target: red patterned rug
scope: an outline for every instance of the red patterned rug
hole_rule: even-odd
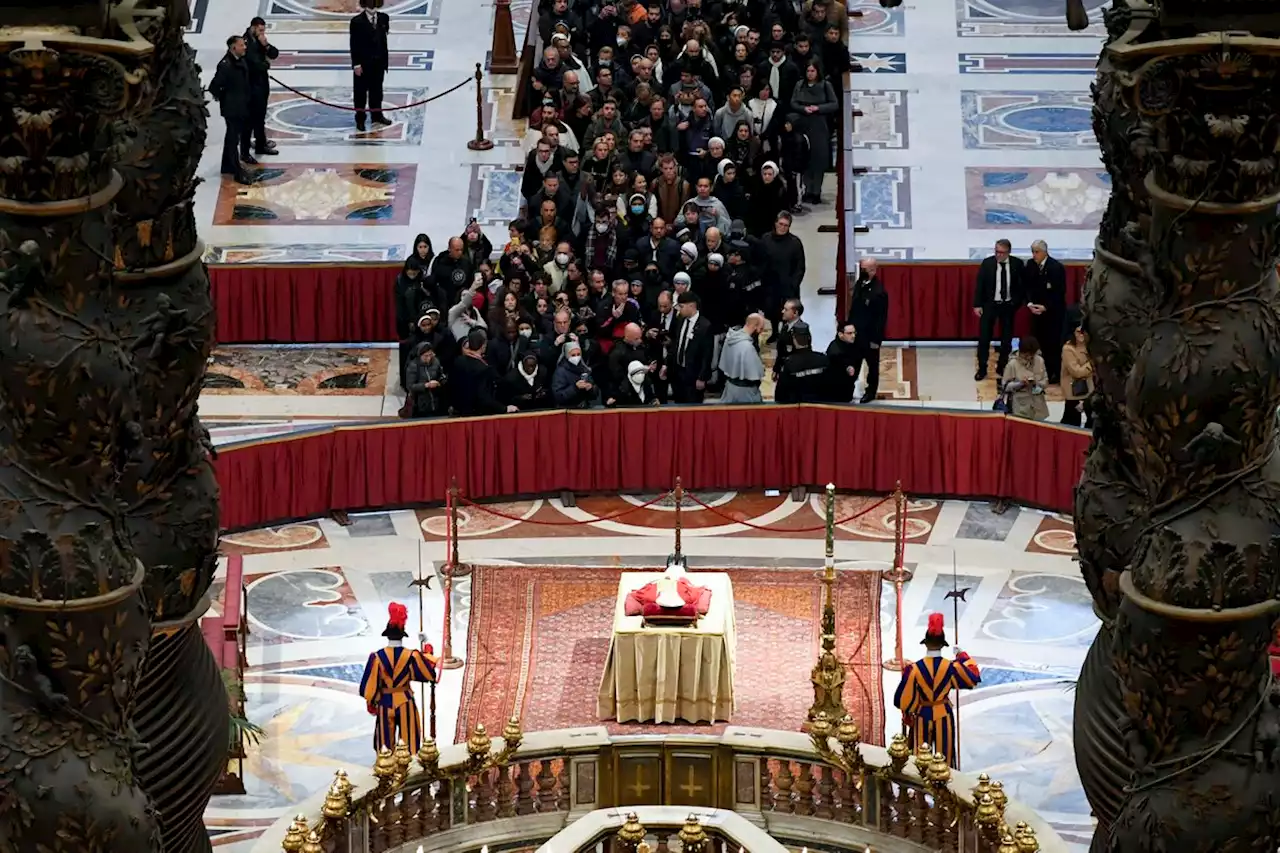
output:
[[[605,724],[614,733],[719,733],[726,725],[606,724],[596,718],[597,692],[608,649],[620,570],[611,568],[476,566],[473,574],[468,651],[457,737],[462,742],[477,722],[496,732],[513,713],[520,715],[526,732]],[[814,570],[730,570],[734,588],[737,643],[735,726],[797,730],[813,700],[809,674],[818,654],[821,632],[821,585]],[[838,652],[848,671],[844,700],[869,743],[883,743],[884,705],[881,676],[880,575],[876,572],[841,572],[837,588]]]

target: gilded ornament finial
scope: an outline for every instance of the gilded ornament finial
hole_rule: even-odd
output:
[[[990,837],[998,831],[1001,821],[1001,813],[996,807],[989,793],[985,793],[977,798],[974,819],[979,828]]]
[[[325,818],[331,820],[336,820],[344,818],[348,815],[350,807],[350,798],[344,790],[340,779],[336,777],[327,791],[322,809],[322,813]]]
[[[1012,836],[1009,832],[1007,827],[1005,827],[1000,839],[1000,843],[997,849],[997,853],[1019,853],[1018,847]]]
[[[335,779],[340,785],[343,795],[349,797],[355,786],[350,781],[347,771],[344,769],[338,769],[335,774]]]
[[[433,738],[427,737],[423,739],[417,754],[417,759],[425,772],[430,775],[436,774],[439,769],[439,764],[440,752]]]
[[[305,840],[306,826],[305,821],[301,816],[297,816],[288,829],[282,843],[282,850],[286,853],[300,853],[303,844]],[[299,821],[302,821],[301,826]]]
[[[492,741],[482,723],[478,723],[467,741],[467,751],[471,763],[476,766],[482,766],[488,758],[492,745]]]
[[[1003,789],[1003,783],[999,781],[992,781],[990,787],[990,795],[996,807],[1002,816],[1007,805],[1008,798]]]
[[[887,750],[890,760],[892,770],[896,773],[901,773],[911,755],[908,739],[902,734],[894,734]]]
[[[323,853],[323,849],[319,835],[314,830],[308,833],[306,840],[301,847],[301,853]]]
[[[686,853],[710,853],[708,837],[699,819],[696,814],[690,814],[687,818],[678,835],[682,845],[682,850]]]
[[[951,769],[944,756],[940,753],[935,752],[929,765],[926,776],[927,781],[932,785],[939,787],[944,787],[949,784],[951,777]]]
[[[1018,853],[1038,853],[1040,846],[1036,837],[1034,830],[1020,821],[1014,835],[1014,842],[1017,848]]]
[[[985,773],[981,773],[978,777],[978,783],[973,790],[973,797],[975,802],[980,801],[982,796],[990,794],[990,780],[989,775]]]
[[[914,756],[913,763],[918,774],[922,780],[926,779],[929,767],[931,765],[934,752],[928,744],[920,744]]]
[[[395,767],[395,776],[398,780],[403,781],[407,777],[413,756],[406,741],[402,740],[396,744],[392,754]]]
[[[503,730],[502,735],[505,747],[508,752],[513,752],[518,749],[523,739],[523,733],[520,721],[518,717],[512,716],[507,722]]]
[[[645,839],[646,831],[640,823],[636,812],[631,812],[626,815],[623,826],[619,828],[616,837],[627,849],[633,850]]]
[[[396,773],[396,764],[392,751],[384,747],[378,753],[373,769],[373,773],[378,780],[380,785],[389,786]]]

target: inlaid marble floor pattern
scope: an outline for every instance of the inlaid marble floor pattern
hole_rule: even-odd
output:
[[[338,766],[364,766],[372,761],[370,720],[355,689],[367,654],[378,646],[389,600],[408,603],[411,633],[418,630],[418,608],[408,585],[418,572],[435,573],[442,566],[446,520],[441,509],[357,514],[346,528],[326,519],[227,535],[222,550],[243,555],[251,633],[246,687],[250,716],[268,735],[246,760],[247,795],[215,798],[207,814],[217,847],[243,853],[271,820],[325,786]],[[1010,794],[1037,808],[1073,843],[1086,841],[1091,819],[1071,759],[1072,686],[1097,624],[1073,560],[1074,536],[1067,518],[1015,507],[997,515],[987,504],[919,500],[908,505],[906,560],[916,575],[903,589],[903,637],[906,656],[918,656],[928,612],[945,610],[951,639],[975,656],[984,672],[982,688],[964,696],[962,707],[962,767],[1003,779]],[[462,559],[509,565],[660,566],[670,550],[674,502],[669,498],[613,522],[596,519],[651,501],[652,495],[583,498],[572,509],[550,499],[497,504],[503,518],[471,507],[459,518]],[[813,570],[823,564],[820,533],[760,533],[686,501],[684,549],[693,570],[709,566],[770,567],[780,571]],[[790,531],[822,523],[819,496],[796,502],[785,496],[710,491],[698,497],[724,515]],[[893,514],[886,504],[838,528],[836,562],[841,571],[880,571],[892,559]],[[453,733],[461,695],[460,675],[449,671],[437,689],[438,732]],[[470,604],[469,580],[459,579],[453,599],[453,651],[464,655]],[[424,597],[423,631],[440,648],[444,607],[438,583]],[[883,585],[881,633],[886,654],[891,654],[896,636],[894,591]],[[841,496],[836,511],[843,518],[875,503],[872,498]],[[959,607],[958,634],[945,593],[957,587],[970,589]],[[546,527],[538,521],[584,521],[577,527]],[[885,696],[892,697],[897,675],[885,672]],[[897,730],[891,713],[886,736]]]

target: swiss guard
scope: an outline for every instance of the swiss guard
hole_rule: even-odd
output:
[[[913,753],[925,744],[944,756],[950,766],[957,767],[955,712],[949,697],[952,689],[973,689],[981,680],[979,668],[965,652],[957,650],[954,661],[943,657],[941,650],[949,645],[945,635],[944,615],[939,612],[929,616],[923,644],[927,650],[924,658],[905,665],[894,699],[895,706],[901,710]]]
[[[406,742],[411,752],[416,753],[421,744],[422,731],[420,715],[412,693],[413,682],[433,682],[437,680],[438,662],[431,645],[424,642],[425,636],[419,635],[421,650],[403,648],[406,634],[407,610],[404,605],[392,602],[389,606],[389,620],[382,635],[388,639],[386,645],[369,656],[359,690],[367,703],[368,712],[377,718],[373,743],[375,751],[394,748],[401,741]]]

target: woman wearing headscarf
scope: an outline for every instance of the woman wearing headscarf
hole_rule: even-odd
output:
[[[808,140],[810,153],[808,164],[804,171],[804,192],[801,200],[813,204],[820,204],[823,178],[830,158],[830,132],[829,121],[839,110],[840,103],[830,82],[823,79],[821,71],[816,62],[809,62],[804,69],[804,79],[797,84],[789,105],[791,111],[800,114],[796,129],[802,132]]]
[[[637,360],[632,360],[627,366],[626,381],[619,383],[614,393],[615,405],[621,407],[651,406],[658,404],[650,372],[645,364]]]
[[[758,173],[758,165],[762,158],[762,147],[759,139],[752,135],[751,124],[746,121],[739,121],[731,138],[726,141],[725,155],[737,165],[737,178],[745,186],[755,179]]]
[[[751,205],[745,223],[748,229],[748,233],[755,237],[760,237],[771,232],[778,213],[788,209],[787,202],[787,187],[781,176],[777,163],[773,161],[765,161],[761,166],[759,179],[751,190]]]
[[[739,167],[732,159],[726,158],[721,160],[718,166],[718,174],[712,189],[712,195],[721,201],[731,220],[744,220],[749,212],[749,202],[742,183],[739,179]]]
[[[436,416],[445,414],[447,409],[444,390],[446,379],[444,368],[431,343],[423,341],[415,346],[406,368],[406,406],[401,411],[401,416],[419,418]]]
[[[577,340],[570,340],[563,345],[562,356],[556,367],[552,382],[552,394],[556,405],[565,408],[590,408],[598,396],[594,379],[591,371],[583,357],[582,347]]]

